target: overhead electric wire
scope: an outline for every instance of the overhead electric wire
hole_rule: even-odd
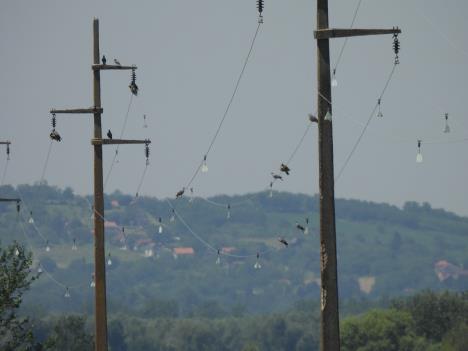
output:
[[[46,158],[45,163],[44,163],[41,175],[40,181],[41,183],[44,181],[46,170],[47,169],[50,156],[52,148],[53,140],[50,140],[50,141]]]
[[[340,64],[343,54],[349,38],[347,37],[346,37],[342,45],[337,59],[334,66],[333,67],[333,74],[335,75],[337,69],[339,64]],[[358,2],[354,12],[353,18],[351,23],[350,28],[353,28],[355,22],[362,2],[362,0],[358,0]]]
[[[105,189],[108,182],[110,176],[113,170],[114,165],[115,165],[120,145],[116,145],[114,156],[109,169],[106,175],[104,183],[104,189]],[[130,110],[132,105],[133,98],[133,94],[130,94],[130,100],[128,105],[126,114],[124,120],[124,121],[119,138],[122,139],[123,135],[125,131],[129,115]]]
[[[240,73],[238,77],[232,94],[226,107],[215,133],[212,138],[209,145],[207,150],[204,155],[204,157],[208,156],[219,134],[233,102],[240,85],[240,83],[244,74],[251,55],[258,35],[261,24],[261,22],[259,22],[256,28],[256,30],[251,42],[249,50],[247,56],[246,56]],[[203,163],[203,159],[196,169],[186,186],[188,189],[195,179],[199,172]]]
[[[361,132],[358,138],[354,144],[344,163],[339,170],[338,174],[335,178],[335,184],[337,183],[347,166],[352,157],[360,143],[367,129],[377,110],[378,106],[378,101],[374,107]],[[387,89],[396,69],[397,64],[394,64],[379,97],[379,99],[382,99]],[[322,94],[319,95],[324,98]]]
[[[259,253],[260,257],[274,250],[270,249],[262,251],[258,251],[254,254],[245,255],[241,255],[231,254],[227,252],[224,252],[215,247],[205,240],[193,230],[191,226],[187,224],[187,223],[184,219],[172,205],[169,199],[166,200],[169,206],[174,212],[173,212],[179,220],[185,227],[193,237],[194,237],[206,247],[214,252],[218,253],[225,256],[236,258],[249,258],[256,257]]]
[[[6,176],[10,160],[8,158],[6,161],[5,168],[4,168],[1,181],[0,186],[3,186]]]

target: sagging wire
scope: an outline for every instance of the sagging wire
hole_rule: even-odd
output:
[[[361,141],[371,121],[372,120],[379,105],[377,102],[371,112],[358,138],[354,144],[351,150],[340,169],[337,176],[335,178],[335,185],[342,175],[352,157]],[[378,101],[382,99],[394,75],[397,65],[395,62],[392,69],[380,94]],[[327,99],[319,92],[319,96],[327,101],[331,104],[331,102]]]
[[[336,78],[336,74],[338,66],[340,63],[346,46],[349,38],[347,36],[344,41],[341,48],[337,59],[332,71],[332,79],[331,84],[334,88],[335,87],[339,84]],[[362,0],[359,0],[355,9],[353,17],[351,23],[350,28],[353,28],[355,22],[362,2]]]
[[[239,258],[248,258],[257,257],[258,254],[264,255],[274,250],[273,248],[265,250],[261,252],[257,251],[257,254],[242,255],[238,255],[229,253],[230,252],[225,252],[215,247],[205,240],[192,229],[191,227],[184,219],[174,207],[169,199],[165,199],[170,208],[173,209],[175,214],[177,218],[194,238],[195,238],[207,248],[218,255],[223,255],[228,257]]]
[[[238,90],[243,76],[255,45],[256,41],[261,25],[264,21],[259,21],[255,32],[252,40],[250,46],[248,53],[245,59],[241,70],[236,82],[233,92],[231,96],[216,130],[210,142],[206,152],[205,152],[202,160],[194,172],[192,176],[184,188],[188,188],[190,187],[202,168],[208,170],[207,162],[207,158],[218,136],[225,121]],[[262,8],[263,12],[263,0],[261,0]]]
[[[41,174],[40,181],[41,184],[44,183],[45,179],[45,175],[48,165],[50,157],[50,156],[52,149],[53,141],[51,140],[49,144],[49,145],[46,158],[45,161]]]
[[[108,182],[111,174],[113,170],[115,163],[118,163],[117,156],[118,158],[118,153],[120,145],[117,145],[115,149],[115,153],[109,169],[106,175],[104,183],[104,189],[105,189]],[[126,128],[127,122],[129,117],[129,113],[132,105],[133,99],[134,94],[131,94],[127,109],[126,115],[125,116],[124,121],[119,138],[122,139],[124,133]]]
[[[51,281],[61,288],[65,290],[65,293],[69,292],[68,293],[68,297],[70,297],[70,289],[79,289],[85,286],[87,284],[67,285],[65,284],[56,279],[41,263],[42,262],[38,261],[37,269],[37,273],[40,274],[44,273]],[[34,252],[34,248],[29,239],[24,225],[22,221],[19,221],[20,227],[25,240],[28,247],[31,252]]]

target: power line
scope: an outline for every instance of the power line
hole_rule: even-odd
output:
[[[219,134],[233,102],[239,87],[241,80],[243,76],[256,41],[260,28],[262,22],[259,21],[254,35],[252,40],[250,46],[248,53],[244,61],[243,66],[239,75],[236,82],[233,92],[228,103],[214,135],[211,140],[207,150],[204,155],[204,160],[208,156]],[[188,189],[195,179],[199,172],[203,163],[203,160],[198,166],[186,186]]]
[[[43,167],[40,180],[42,182],[44,181],[45,173],[48,166],[48,164],[52,148],[53,140],[50,140],[50,141],[47,154]]]
[[[342,45],[337,59],[333,68],[333,76],[335,76],[337,68],[340,63],[346,46],[349,38],[347,37],[346,37]],[[362,0],[359,0],[355,9],[353,17],[351,23],[350,28],[353,28],[355,22],[362,2]]]
[[[116,145],[115,151],[113,159],[111,163],[111,165],[106,175],[104,183],[104,189],[105,189],[114,166],[115,165],[118,154],[118,152],[120,145]],[[133,94],[130,94],[130,99],[125,116],[124,121],[119,138],[122,139],[127,123],[131,106],[132,106],[133,96]]]
[[[353,147],[348,155],[337,176],[335,179],[335,184],[339,180],[356,150],[362,139],[370,123],[373,118],[378,107],[378,101],[374,107],[369,117]],[[392,69],[387,79],[384,87],[378,99],[382,99],[385,93],[394,74],[397,64],[394,64]],[[324,97],[321,94],[319,95]]]

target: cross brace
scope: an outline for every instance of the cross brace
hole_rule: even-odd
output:
[[[84,114],[91,113],[89,114],[99,113],[103,113],[103,108],[91,107],[89,108],[85,108],[65,109],[51,109],[50,112],[52,114]]]
[[[107,65],[101,64],[94,64],[93,63],[92,68],[94,71],[99,70],[130,70],[137,69],[137,66],[130,66],[114,65],[110,64],[112,65],[105,64]]]
[[[136,140],[116,139],[98,139],[94,138],[90,141],[92,145],[105,145],[126,144],[149,144],[152,142],[148,139],[144,140]]]
[[[365,36],[371,35],[394,34],[398,34],[402,32],[399,28],[387,29],[344,29],[330,28],[328,29],[321,29],[314,31],[314,35],[315,39],[320,39],[339,38],[344,37]]]

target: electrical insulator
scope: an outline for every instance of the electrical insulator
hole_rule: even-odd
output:
[[[393,36],[393,48],[395,55],[395,59],[394,63],[397,64],[399,64],[399,56],[398,56],[400,49],[400,43],[398,37],[398,33],[394,33]]]
[[[54,130],[56,127],[56,115],[54,112],[52,115],[52,126]]]
[[[129,87],[130,89],[132,94],[136,96],[138,95],[138,89],[139,89],[137,85],[136,84],[136,74],[135,67],[133,67],[132,69],[131,80],[131,84],[130,82]]]
[[[149,157],[150,153],[149,144],[147,141],[145,144],[145,150],[146,164],[148,167],[149,163]]]
[[[6,149],[7,156],[7,160],[10,160],[10,148],[9,144],[7,144]]]
[[[257,0],[257,7],[259,14],[259,21],[258,21],[259,23],[263,23],[263,16],[262,14],[264,6],[264,0]]]

